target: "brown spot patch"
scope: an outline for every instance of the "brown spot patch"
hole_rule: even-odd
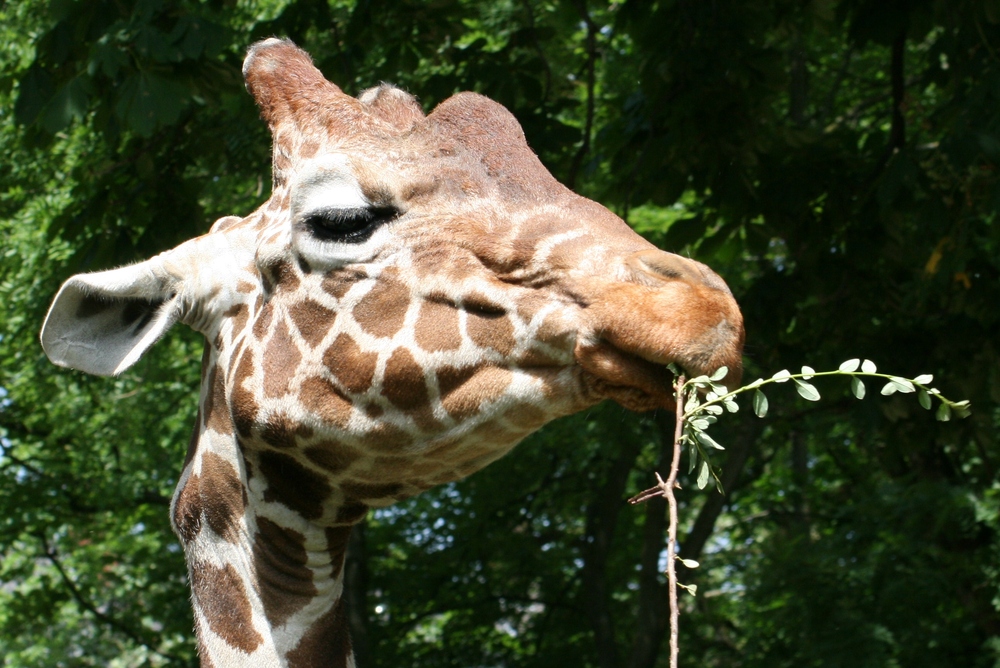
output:
[[[233,431],[232,419],[226,402],[225,387],[221,373],[217,365],[213,365],[209,373],[207,385],[208,389],[203,406],[207,428],[223,435],[230,435]]]
[[[476,374],[480,369],[480,367],[470,366],[460,368],[458,367],[445,366],[436,371],[440,395],[444,399],[460,388]]]
[[[548,414],[538,407],[528,404],[521,404],[511,409],[505,414],[505,418],[514,426],[525,430],[533,430],[538,428],[547,422],[549,418]]]
[[[312,572],[306,567],[307,555],[304,545],[304,537],[301,533],[283,527],[263,517],[257,517],[258,530],[252,549],[254,563],[266,616],[273,626],[280,626],[292,615],[311,601],[317,594]]]
[[[353,524],[358,522],[365,517],[369,509],[368,505],[354,501],[349,501],[338,508],[335,521],[339,523]]]
[[[323,363],[343,385],[349,392],[360,393],[370,388],[375,373],[378,357],[377,353],[364,353],[354,340],[348,334],[340,333],[323,354]]]
[[[329,294],[339,300],[348,292],[351,287],[358,282],[367,278],[367,274],[359,270],[353,269],[339,269],[330,272],[325,275],[321,284],[322,289]]]
[[[193,593],[211,630],[231,646],[249,654],[263,642],[263,638],[249,622],[252,611],[246,589],[236,569],[230,564],[220,568],[205,562],[197,562],[191,563],[190,572]]]
[[[243,383],[253,376],[253,353],[249,347],[245,347],[240,354],[233,380],[231,407],[233,421],[240,435],[247,437],[252,433],[253,426],[256,422],[259,409],[253,391],[246,388]]]
[[[429,398],[423,370],[409,351],[403,348],[397,348],[393,353],[386,364],[382,393],[391,403],[404,410],[418,408],[428,404]]]
[[[364,440],[365,444],[374,449],[382,451],[396,451],[413,443],[413,437],[408,433],[388,422],[379,423],[365,435]]]
[[[261,429],[261,438],[267,443],[275,448],[286,449],[295,447],[300,439],[308,438],[313,431],[308,427],[297,425],[284,413],[273,413],[267,417]]]
[[[207,493],[200,494],[201,510],[208,525],[216,534],[228,542],[234,544],[239,540],[240,520],[245,510],[243,498],[243,486],[238,474],[233,465],[215,453],[205,452],[201,459],[201,473],[202,483]]]
[[[260,309],[258,316],[253,324],[252,330],[254,339],[258,340],[262,340],[266,334],[270,326],[272,318],[274,314],[274,306],[269,302]]]
[[[477,346],[491,348],[504,355],[509,355],[513,350],[516,344],[514,337],[514,327],[505,311],[482,298],[471,298],[466,301],[467,318],[466,325],[468,335]]]
[[[234,333],[244,331],[246,327],[249,315],[249,309],[246,304],[241,303],[233,306],[223,313],[223,316],[231,319],[231,328]]]
[[[324,378],[316,377],[310,377],[303,381],[299,397],[300,402],[305,409],[317,415],[324,422],[341,427],[346,426],[351,415],[352,403],[341,395],[341,391],[332,383]]]
[[[263,356],[263,386],[266,397],[280,397],[290,391],[290,384],[302,359],[301,354],[292,338],[286,321],[283,319],[278,322],[273,335],[268,343]]]
[[[174,505],[172,518],[175,531],[184,544],[192,542],[197,536],[201,528],[200,480],[197,475],[191,474],[184,485],[179,491]]]
[[[373,289],[361,299],[360,303],[354,308],[353,315],[356,322],[367,332],[377,337],[391,337],[401,329],[411,297],[408,287],[397,278],[399,272],[392,267],[384,271],[378,279]]]
[[[418,345],[426,351],[430,352],[459,349],[462,341],[459,325],[459,319],[458,310],[453,306],[438,300],[429,300],[422,303],[415,327],[415,339]]]
[[[318,151],[319,151],[320,145],[316,140],[311,139],[304,142],[299,149],[299,155],[300,159],[309,159],[315,156]]]
[[[260,452],[258,463],[260,472],[266,480],[268,487],[264,494],[264,499],[269,502],[276,501],[282,503],[306,519],[318,519],[323,513],[323,505],[331,491],[330,485],[318,474],[304,466],[295,459],[287,455],[271,451]]]
[[[451,391],[446,396],[442,391],[442,402],[446,411],[457,419],[466,418],[476,413],[484,401],[496,399],[502,395],[509,385],[512,379],[511,371],[496,367],[483,367],[465,382]]]
[[[401,491],[403,486],[398,483],[368,483],[356,481],[343,481],[340,486],[346,496],[358,500],[376,500],[391,497]]]
[[[265,268],[265,271],[269,271],[273,277],[275,284],[275,289],[285,292],[293,292],[297,291],[300,285],[300,279],[293,263],[286,261],[279,261]],[[287,208],[287,203],[284,203],[283,209]]]
[[[348,657],[352,651],[350,641],[344,599],[340,598],[333,605],[330,610],[314,623],[303,636],[296,647],[287,654],[288,668],[318,668],[322,666],[332,668],[346,668]]]
[[[336,316],[335,312],[312,300],[306,299],[289,308],[289,314],[296,328],[309,345],[314,348],[320,343],[328,331],[332,328]]]
[[[325,441],[312,445],[304,450],[304,455],[313,463],[331,473],[338,474],[349,468],[351,464],[362,456],[361,452],[351,446],[330,441]]]
[[[373,468],[387,477],[395,479],[400,479],[406,477],[415,477],[425,476],[437,473],[442,469],[442,462],[426,459],[415,460],[411,457],[380,456],[375,458]]]

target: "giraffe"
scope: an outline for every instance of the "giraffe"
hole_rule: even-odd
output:
[[[671,406],[669,362],[699,374],[728,366],[727,384],[739,382],[744,332],[740,310],[723,280],[701,263],[658,250],[605,208],[568,190],[553,178],[531,151],[515,118],[502,106],[478,94],[457,93],[426,116],[413,96],[385,83],[352,98],[322,76],[307,54],[288,40],[268,39],[249,47],[243,77],[273,135],[272,196],[248,217],[222,217],[203,235],[136,265],[70,277],[56,295],[41,332],[42,346],[53,363],[103,376],[123,373],[176,322],[185,323],[205,336],[198,417],[169,512],[188,565],[200,660],[204,667],[354,666],[342,593],[344,556],[351,528],[372,508],[382,507],[482,469],[546,422],[610,399],[637,411]]]

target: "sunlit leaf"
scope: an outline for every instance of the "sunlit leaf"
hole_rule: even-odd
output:
[[[754,391],[753,400],[753,410],[758,417],[765,417],[768,409],[768,401],[763,392],[758,389]]]
[[[791,375],[788,370],[782,370],[772,375],[772,380],[780,383],[785,382],[789,379]]]
[[[861,365],[861,370],[866,373],[876,373],[877,369],[876,365],[872,361],[865,359]]]
[[[718,443],[710,436],[704,432],[696,432],[695,435],[699,442],[706,446],[711,448],[721,450],[725,448]]]
[[[718,381],[724,378],[728,373],[728,366],[722,366],[713,373],[709,377],[711,381]]]
[[[911,393],[915,391],[914,385],[907,379],[894,376],[890,378],[890,383],[894,384],[897,390],[901,393]]]
[[[860,360],[856,358],[843,362],[838,368],[840,372],[851,372],[855,371],[859,368],[860,364]]]
[[[811,401],[816,401],[820,400],[821,396],[817,389],[811,384],[795,378],[796,389],[799,395],[805,399]]]
[[[698,489],[704,489],[708,483],[710,475],[708,462],[702,461],[696,482]]]
[[[859,378],[855,377],[851,379],[851,388],[853,393],[858,400],[863,399],[865,395],[866,391],[864,384]]]

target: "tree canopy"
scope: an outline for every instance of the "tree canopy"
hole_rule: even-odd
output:
[[[119,379],[99,379],[57,369],[46,361],[36,337],[50,299],[67,276],[142,259],[204,232],[217,216],[247,214],[268,197],[270,140],[239,74],[245,46],[270,35],[288,36],[309,51],[324,74],[352,95],[383,80],[398,83],[430,108],[458,90],[478,90],[507,106],[522,123],[529,143],[560,181],[611,208],[655,244],[712,265],[731,285],[747,320],[746,369],[751,378],[788,367],[834,368],[847,357],[865,357],[902,376],[930,373],[949,396],[973,400],[970,420],[940,423],[908,396],[853,398],[846,383],[829,382],[818,405],[774,393],[766,420],[742,412],[716,425],[725,494],[702,492],[683,474],[681,555],[703,563],[681,579],[699,584],[698,597],[684,597],[680,661],[689,666],[995,666],[1000,660],[1000,98],[1000,3],[996,0],[624,0],[327,0],[23,0],[0,5],[0,227],[4,240],[0,259],[0,633],[0,655],[9,666],[177,666],[196,664],[183,555],[168,523],[168,506],[195,414],[201,340],[180,328]],[[604,406],[551,424],[486,471],[371,515],[352,543],[347,573],[360,666],[577,666],[647,668],[665,665],[664,503],[629,508],[623,500],[651,483],[670,445],[671,417]]]

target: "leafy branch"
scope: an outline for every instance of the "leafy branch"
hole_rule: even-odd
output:
[[[752,408],[757,417],[765,417],[769,409],[768,399],[761,388],[768,385],[792,382],[798,394],[807,401],[819,401],[822,396],[810,380],[826,376],[849,376],[852,394],[861,401],[866,396],[867,390],[863,377],[885,380],[880,392],[883,396],[914,393],[923,409],[932,410],[935,399],[939,403],[935,416],[938,421],[949,421],[952,417],[965,418],[971,413],[969,400],[951,401],[932,385],[932,374],[924,374],[912,379],[878,372],[874,362],[855,358],[843,362],[836,370],[818,372],[805,365],[798,374],[782,369],[767,379],[761,378],[731,391],[719,382],[728,374],[728,367],[721,367],[710,375],[702,375],[687,379],[682,371],[673,364],[669,367],[675,376],[673,390],[676,406],[672,463],[666,481],[656,472],[657,485],[634,496],[629,501],[634,505],[658,496],[666,497],[669,515],[666,574],[668,578],[670,617],[670,668],[676,668],[678,657],[678,586],[696,596],[697,585],[678,583],[676,577],[676,560],[691,570],[700,566],[697,561],[680,557],[676,552],[677,508],[674,490],[681,487],[676,482],[683,445],[688,445],[688,474],[698,468],[696,483],[699,489],[704,489],[712,478],[720,494],[724,491],[718,473],[710,466],[709,451],[725,449],[706,432],[725,412],[738,413],[737,396],[752,392]]]

